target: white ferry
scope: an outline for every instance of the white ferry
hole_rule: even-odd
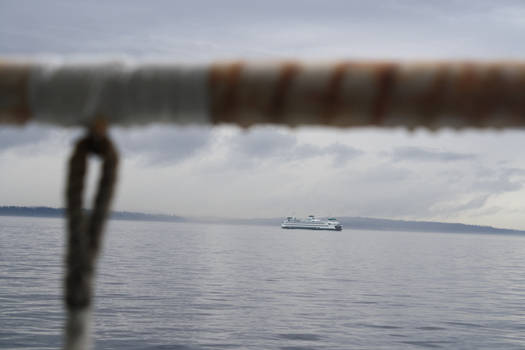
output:
[[[326,220],[322,220],[315,218],[312,214],[306,219],[298,219],[294,217],[287,217],[281,224],[281,228],[286,229],[306,229],[321,230],[325,230],[342,231],[342,225],[334,218],[329,218]]]

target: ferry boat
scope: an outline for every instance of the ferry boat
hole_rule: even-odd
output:
[[[312,215],[310,215],[305,219],[298,219],[294,217],[287,217],[281,224],[281,228],[286,229],[304,229],[323,230],[342,231],[342,225],[334,218],[329,218],[326,220],[321,220],[316,218]]]

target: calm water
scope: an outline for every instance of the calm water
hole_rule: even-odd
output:
[[[525,237],[508,236],[359,231],[325,232],[290,230],[268,227],[114,221],[110,223],[98,276],[95,322],[96,349],[414,349],[435,348],[458,349],[525,349]],[[63,221],[56,219],[0,217],[0,349],[54,349],[60,346],[63,315],[60,295],[63,248]]]

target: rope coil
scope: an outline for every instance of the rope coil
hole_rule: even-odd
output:
[[[69,172],[66,192],[68,233],[68,248],[66,260],[65,294],[64,298],[67,310],[67,318],[65,330],[65,349],[85,349],[89,347],[89,322],[92,296],[94,287],[93,282],[97,258],[100,250],[104,227],[108,214],[117,176],[118,154],[113,144],[106,134],[92,129],[87,135],[78,141],[69,162]],[[94,154],[102,159],[102,170],[94,203],[93,209],[88,213],[82,207],[87,162],[89,154]]]

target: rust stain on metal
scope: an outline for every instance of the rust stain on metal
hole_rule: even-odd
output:
[[[30,67],[25,65],[11,65],[0,62],[0,120],[4,120],[18,124],[23,124],[29,120],[31,116],[31,111],[29,106],[28,87],[30,72]]]
[[[461,71],[456,86],[458,92],[455,99],[456,108],[464,117],[468,124],[478,126],[479,122],[475,113],[476,109],[475,105],[476,103],[476,96],[480,81],[475,70],[475,66],[471,63],[464,63],[461,68]]]
[[[236,113],[238,109],[238,98],[239,82],[242,72],[243,66],[243,62],[236,62],[226,65],[215,65],[211,67],[209,78],[209,89],[211,97],[211,117],[214,124],[222,122],[239,122],[236,117]]]
[[[489,116],[498,108],[504,104],[504,96],[506,93],[506,85],[502,77],[501,67],[493,66],[488,68],[488,69],[483,80],[480,84],[479,93],[477,97],[478,102],[474,108],[474,112],[480,125],[485,125]]]
[[[383,120],[388,111],[389,106],[391,101],[392,95],[396,80],[397,65],[393,64],[381,64],[375,67],[376,71],[377,87],[377,94],[372,106],[372,116],[371,125],[382,125]]]
[[[282,116],[284,114],[287,100],[294,78],[297,76],[301,69],[298,63],[290,62],[282,65],[278,80],[277,80],[274,93],[270,101],[268,112],[268,121],[272,123],[283,123]]]
[[[443,65],[436,70],[432,82],[428,91],[424,92],[418,100],[419,109],[421,112],[421,117],[425,118],[425,124],[428,126],[433,126],[440,110],[443,106],[445,99],[447,84],[449,77],[449,71],[448,67]]]
[[[325,125],[330,125],[332,120],[334,116],[341,108],[342,101],[341,100],[341,92],[344,81],[345,74],[351,65],[351,63],[347,62],[343,62],[336,65],[327,86],[325,94],[323,97],[322,102],[321,123]]]
[[[514,125],[524,126],[525,122],[525,66],[521,66],[519,71],[516,86],[513,86],[514,90],[517,91],[516,95],[513,97],[518,100],[512,100],[513,104],[511,108],[511,114],[513,121]]]

